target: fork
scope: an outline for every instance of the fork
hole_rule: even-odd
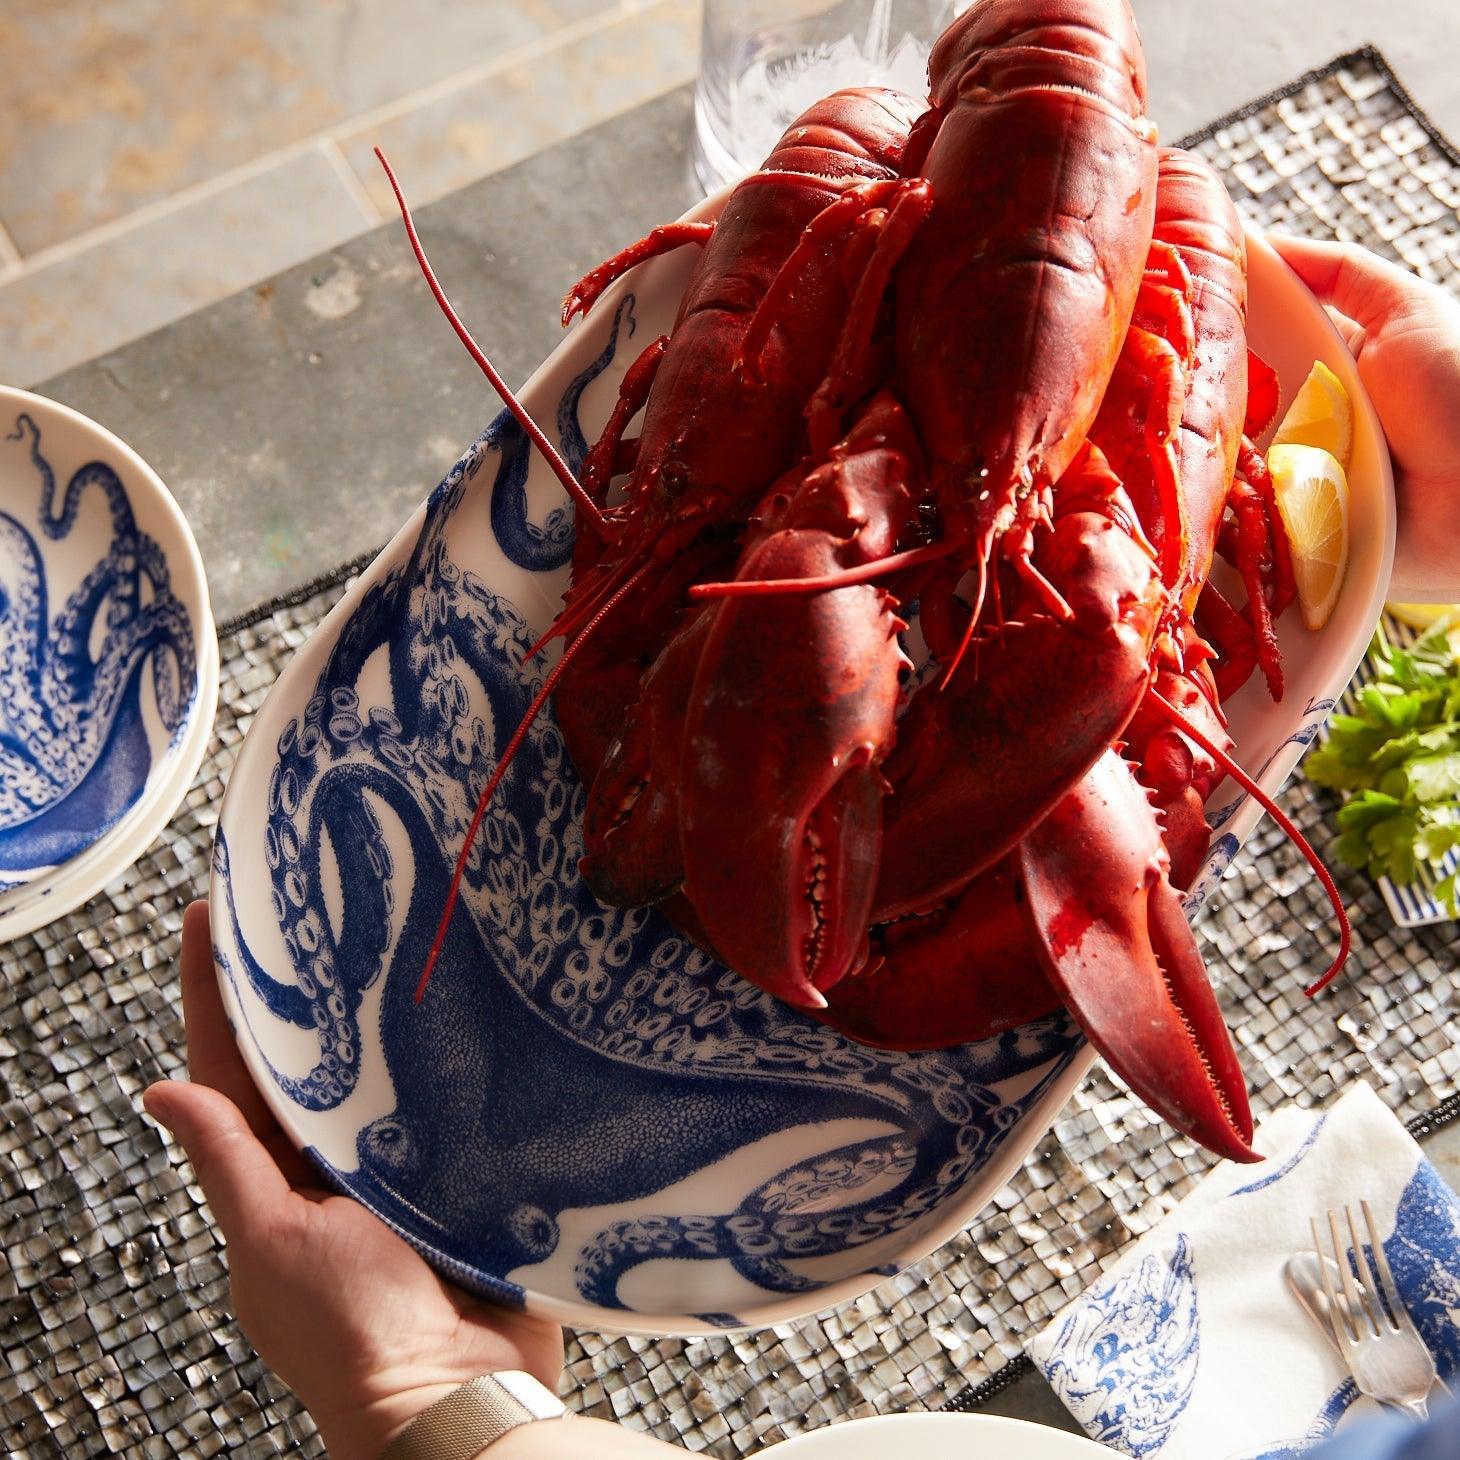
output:
[[[1343,1212],[1350,1242],[1346,1248],[1340,1233],[1339,1213],[1330,1208],[1326,1217],[1332,1257],[1325,1254],[1322,1229],[1316,1217],[1311,1222],[1317,1266],[1327,1303],[1326,1321],[1330,1336],[1351,1371],[1360,1391],[1374,1399],[1404,1409],[1418,1419],[1427,1418],[1426,1398],[1438,1379],[1434,1359],[1416,1330],[1399,1295],[1367,1200],[1360,1203],[1369,1239],[1368,1247],[1360,1239],[1354,1206],[1348,1203]],[[1335,1289],[1333,1275],[1336,1270],[1341,1279],[1342,1301]],[[1355,1280],[1355,1269],[1364,1275]]]

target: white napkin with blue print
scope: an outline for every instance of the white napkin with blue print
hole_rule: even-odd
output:
[[[1090,1437],[1129,1455],[1174,1460],[1276,1460],[1300,1453],[1349,1418],[1377,1408],[1358,1396],[1345,1367],[1283,1283],[1283,1265],[1297,1250],[1311,1248],[1310,1217],[1367,1198],[1399,1289],[1447,1384],[1460,1375],[1460,1203],[1375,1092],[1360,1084],[1320,1117],[1292,1107],[1273,1114],[1258,1131],[1256,1146],[1268,1159],[1259,1166],[1224,1163],[1034,1340],[1030,1355]]]

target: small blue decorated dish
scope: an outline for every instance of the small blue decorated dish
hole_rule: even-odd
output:
[[[524,652],[554,616],[566,584],[573,522],[559,486],[505,415],[489,427],[299,651],[257,715],[228,786],[215,845],[211,898],[217,972],[246,1063],[284,1128],[335,1186],[356,1196],[467,1290],[571,1324],[615,1331],[689,1334],[793,1320],[860,1294],[964,1227],[1030,1152],[1089,1065],[1089,1050],[1062,1013],[964,1048],[914,1055],[855,1045],[718,967],[655,912],[601,907],[578,878],[584,796],[550,713],[538,719],[482,827],[441,959],[419,1004],[413,998],[477,796],[544,673]],[[1240,752],[1270,790],[1284,779],[1362,654],[1387,581],[1393,538],[1392,492],[1382,442],[1328,318],[1268,248],[1253,240],[1253,337],[1292,388],[1319,355],[1338,368],[1360,404],[1353,512],[1361,524],[1344,599],[1322,635],[1284,625],[1292,696],[1278,708],[1249,694],[1232,711]],[[640,266],[601,300],[527,384],[523,398],[577,469],[641,343],[669,330],[693,260],[686,251]],[[1257,806],[1226,803],[1197,903],[1259,817]]]
[[[217,655],[205,577],[195,543],[172,496],[140,457],[112,434],[73,410],[28,392],[0,387],[0,822],[0,937],[23,931],[14,915],[22,906],[41,907],[53,917],[101,885],[85,873],[107,867],[103,881],[141,853],[174,808],[200,756],[198,725],[211,722],[216,693]]]

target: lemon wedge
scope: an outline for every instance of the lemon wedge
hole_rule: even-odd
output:
[[[1460,604],[1415,604],[1391,602],[1386,604],[1387,612],[1401,622],[1416,629],[1423,630],[1433,626],[1439,619],[1452,615],[1460,615]]]
[[[1343,583],[1349,554],[1349,492],[1344,468],[1329,451],[1312,445],[1275,444],[1267,454],[1280,514],[1290,545],[1299,604],[1305,624],[1311,630],[1321,629],[1331,616]]]
[[[1343,384],[1329,367],[1318,360],[1314,365],[1282,420],[1273,439],[1273,445],[1294,444],[1321,448],[1332,454],[1346,474],[1351,465],[1354,430],[1354,415],[1351,401]]]

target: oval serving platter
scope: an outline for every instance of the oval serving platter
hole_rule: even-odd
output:
[[[443,955],[421,1002],[413,997],[475,800],[544,671],[520,660],[562,601],[572,522],[561,488],[505,414],[492,423],[298,651],[256,717],[229,783],[215,844],[211,896],[215,958],[226,1004],[249,1069],[287,1132],[337,1188],[355,1195],[467,1290],[562,1321],[614,1332],[692,1334],[792,1320],[859,1295],[963,1228],[1030,1152],[1088,1067],[1092,1054],[1064,1014],[958,1050],[906,1055],[860,1047],[751,987],[695,949],[656,913],[602,908],[577,877],[583,796],[549,712],[533,728],[482,828]],[[1232,711],[1240,752],[1270,790],[1282,782],[1362,655],[1387,582],[1393,539],[1392,489],[1383,444],[1340,341],[1319,306],[1263,243],[1252,243],[1253,344],[1277,365],[1289,396],[1316,355],[1338,369],[1360,406],[1353,512],[1362,529],[1338,612],[1323,633],[1310,636],[1290,614],[1281,628],[1292,688],[1281,708],[1259,701],[1249,685]],[[694,258],[685,250],[641,266],[609,291],[531,378],[522,396],[577,470],[641,344],[669,330]],[[1205,896],[1261,812],[1241,801],[1227,804],[1193,907]],[[715,199],[688,216],[713,217]]]

